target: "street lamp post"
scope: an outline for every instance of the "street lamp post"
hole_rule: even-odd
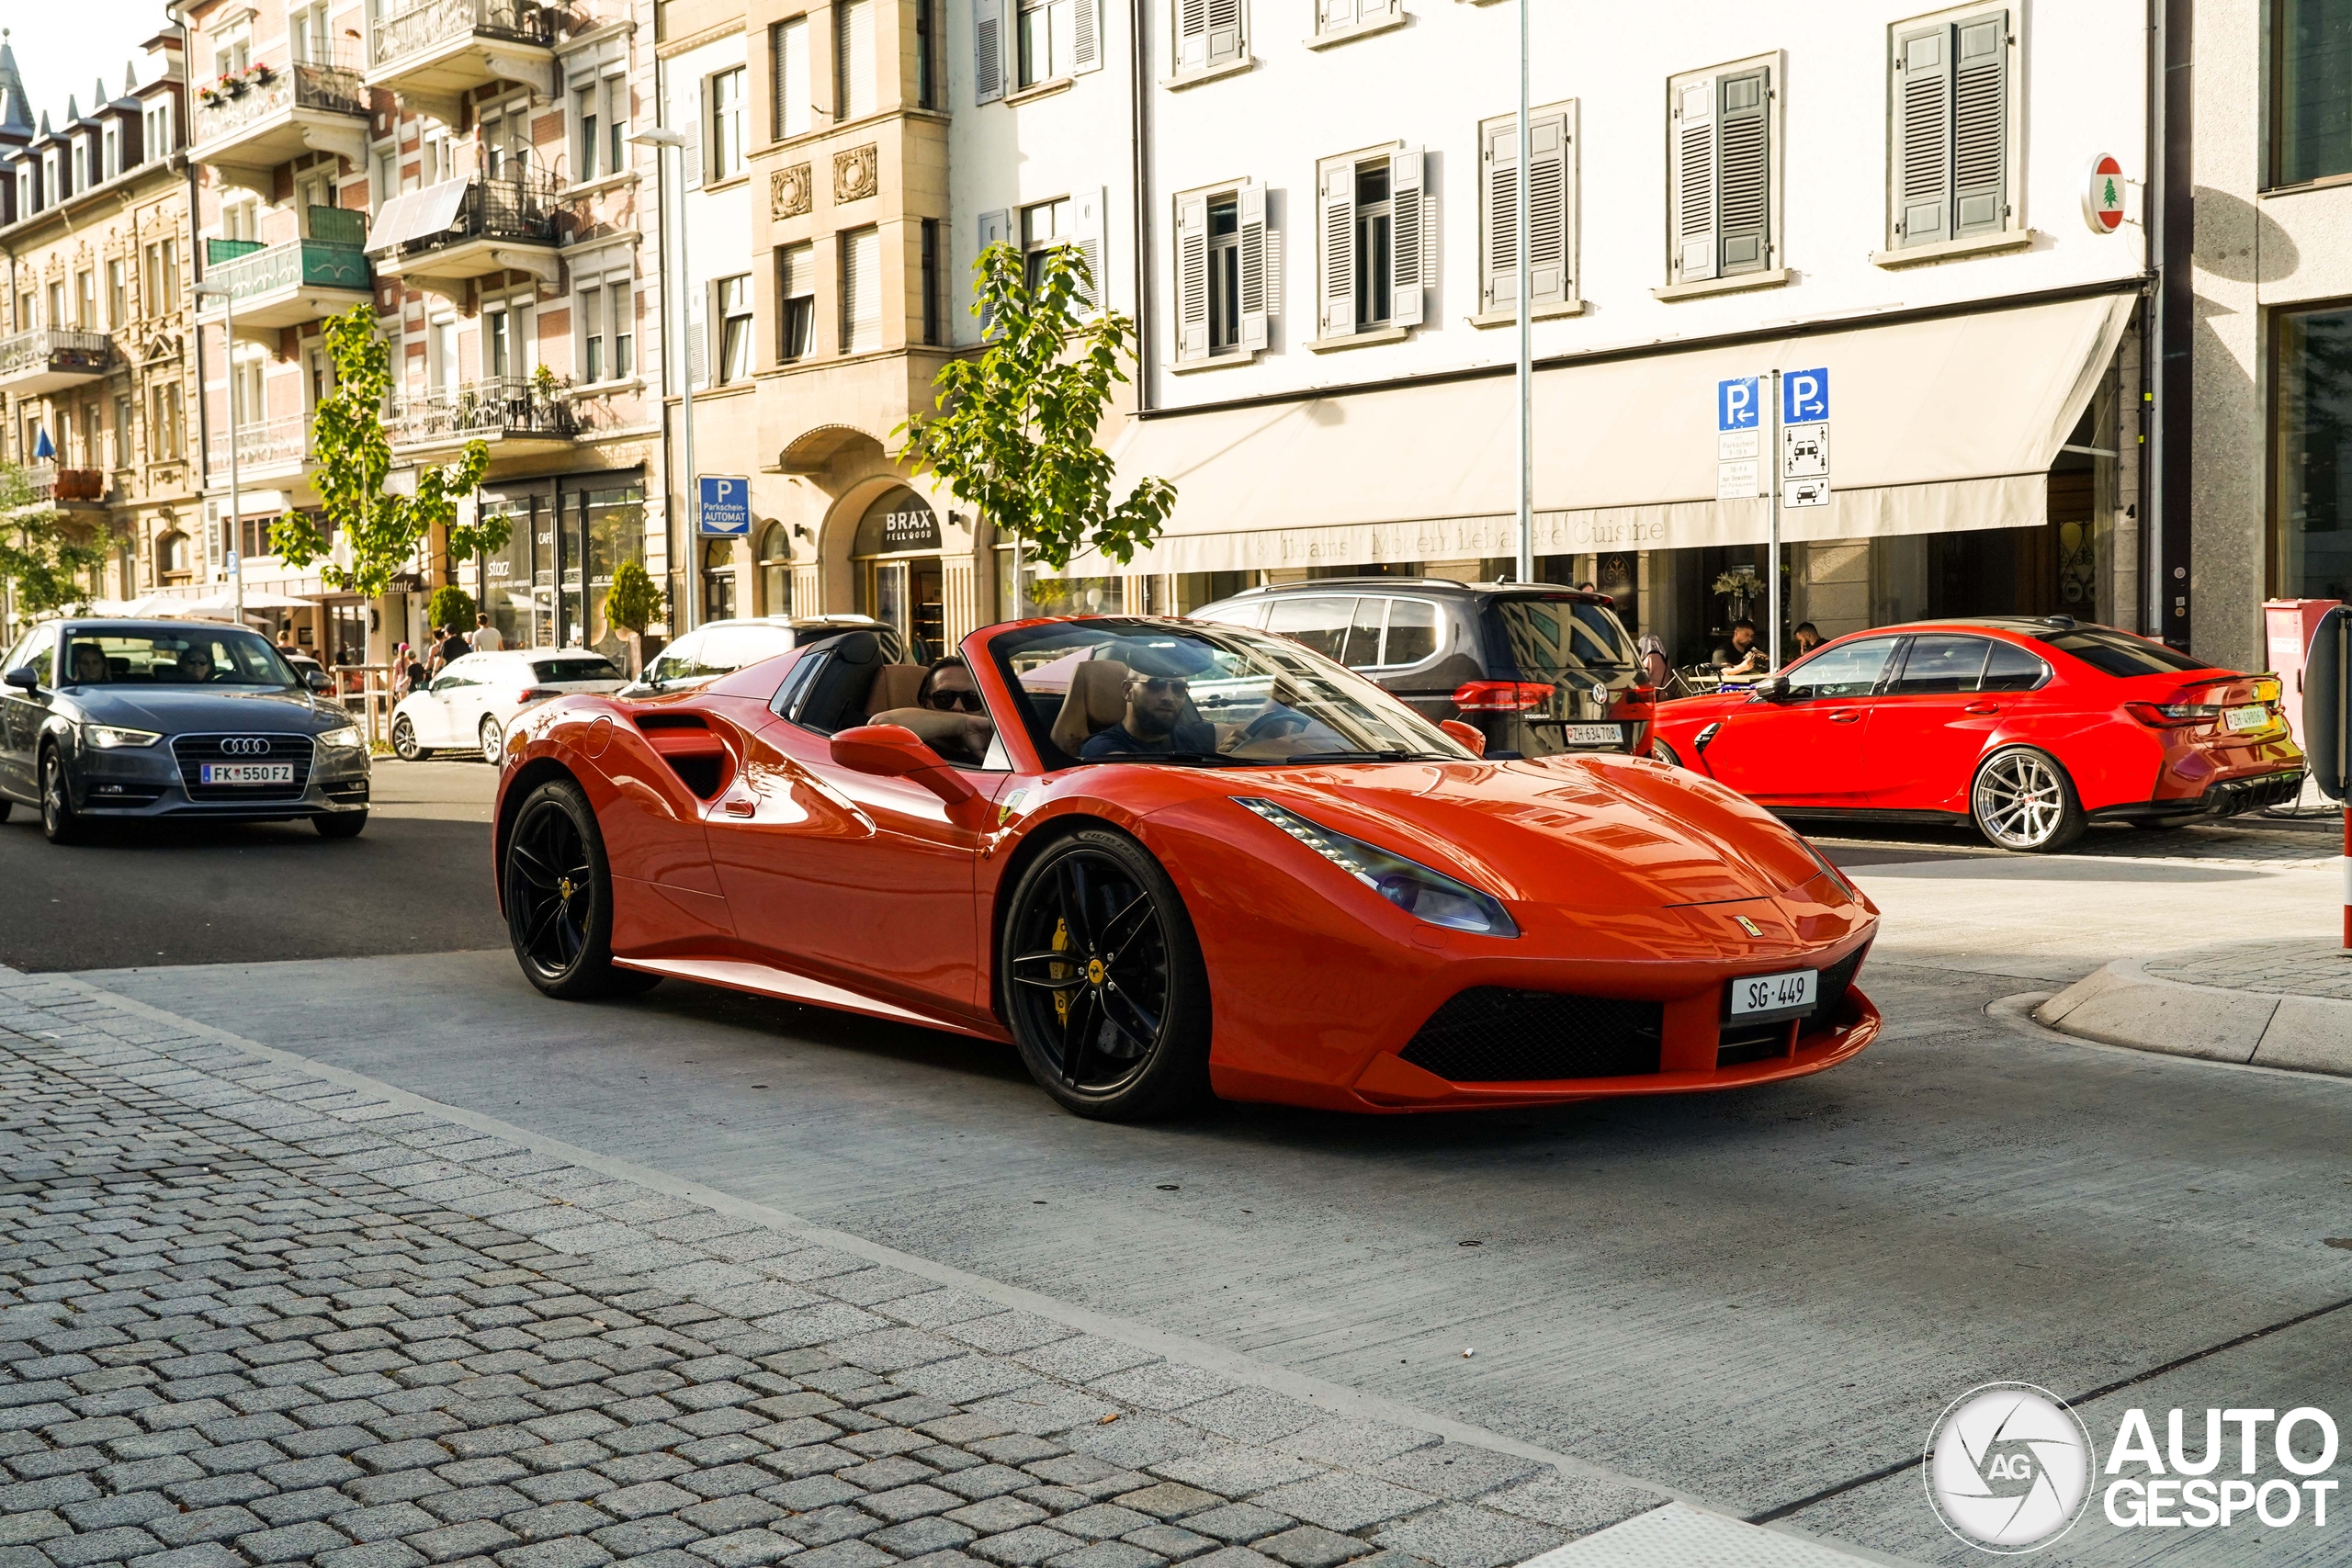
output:
[[[687,257],[687,225],[683,207],[683,158],[689,141],[682,132],[670,129],[653,129],[634,133],[628,140],[656,148],[657,199],[664,212],[671,209],[661,151],[674,148],[680,154],[679,193],[677,219],[679,324],[676,341],[679,345],[682,436],[687,558],[683,577],[683,605],[673,597],[673,616],[678,634],[691,629],[696,619],[700,564],[699,490],[695,469],[690,323],[684,289],[692,288]],[[665,269],[663,292],[666,299],[673,290]]]
[[[229,371],[229,433],[231,494],[231,514],[229,524],[231,573],[234,588],[238,626],[245,626],[245,606],[243,579],[242,523],[238,450],[240,425],[238,404],[238,373],[234,358],[233,289],[225,282],[208,280],[196,283],[192,291],[198,299],[220,299],[224,310],[224,342],[223,361]]]
[[[1529,0],[1518,0],[1519,72],[1516,177],[1514,181],[1514,216],[1516,248],[1518,474],[1517,479],[1517,580],[1523,583],[1533,581],[1532,494],[1531,273],[1529,173],[1531,164]]]

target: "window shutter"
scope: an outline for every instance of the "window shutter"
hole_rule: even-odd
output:
[[[1071,198],[1072,220],[1071,243],[1085,260],[1089,283],[1072,300],[1086,315],[1099,314],[1108,291],[1104,272],[1105,250],[1102,217],[1104,192],[1101,187],[1081,190]]]
[[[1176,278],[1178,310],[1177,362],[1181,364],[1206,359],[1209,355],[1207,240],[1207,202],[1204,196],[1188,196],[1176,198]]]
[[[1717,221],[1719,272],[1725,276],[1761,270],[1769,265],[1770,161],[1769,134],[1770,84],[1768,72],[1758,69],[1719,78]]]
[[[978,252],[985,252],[991,246],[1006,243],[1010,228],[1010,212],[1006,209],[979,213],[978,222]],[[992,323],[992,312],[983,309],[979,316],[981,334],[985,339]],[[978,276],[976,270],[974,276],[976,299],[978,294]]]
[[[881,289],[881,260],[878,231],[868,227],[845,235],[842,247],[842,314],[841,352],[847,353],[865,352],[881,346],[882,309]]]
[[[772,33],[772,138],[778,140],[802,134],[810,129],[809,100],[809,60],[806,17],[797,17],[778,25]]]
[[[1396,153],[1391,160],[1391,203],[1393,217],[1393,278],[1394,295],[1390,324],[1400,327],[1420,325],[1424,309],[1423,291],[1429,270],[1424,251],[1430,238],[1424,221],[1423,153],[1418,147]]]
[[[1244,0],[1206,0],[1206,63],[1213,68],[1238,60],[1243,56],[1245,36]]]
[[[1072,75],[1099,71],[1102,65],[1101,43],[1101,0],[1073,0],[1072,46],[1069,69]]]
[[[1486,122],[1482,164],[1485,245],[1480,310],[1484,312],[1514,310],[1516,305],[1518,236],[1517,229],[1518,137],[1516,115]],[[1531,220],[1533,215],[1533,197],[1531,191]]]
[[[835,107],[837,119],[860,119],[875,112],[876,78],[875,66],[873,0],[840,0],[836,11],[837,23],[836,59],[837,73]]]
[[[1575,297],[1569,237],[1570,219],[1568,172],[1572,146],[1566,112],[1533,115],[1530,126],[1529,204],[1530,305],[1564,302]]]
[[[690,190],[699,189],[704,182],[703,97],[700,80],[690,80],[685,85],[683,104],[673,118],[673,127],[684,132],[686,145],[681,150],[684,188]]]
[[[1895,66],[1897,81],[1894,165],[1897,200],[1899,248],[1951,239],[1951,30],[1947,24],[1899,36]]]
[[[1177,63],[1179,72],[1204,68],[1207,64],[1208,0],[1177,0]]]
[[[1354,163],[1351,158],[1325,160],[1318,166],[1320,335],[1329,338],[1347,336],[1355,333]]]
[[[1675,88],[1672,160],[1670,180],[1671,267],[1673,282],[1699,281],[1717,276],[1716,210],[1717,185],[1715,110],[1716,79],[1703,76]]]
[[[1266,238],[1266,186],[1253,182],[1238,191],[1239,346],[1246,352],[1262,351],[1268,344],[1269,301],[1267,296]]]
[[[988,103],[1001,99],[1004,91],[1003,28],[1002,23],[1004,0],[973,0],[975,23],[975,80],[977,103]]]
[[[1962,21],[1957,27],[1953,128],[1954,238],[1997,232],[2006,227],[2007,217],[2007,13]]]

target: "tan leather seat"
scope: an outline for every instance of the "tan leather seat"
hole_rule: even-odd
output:
[[[1091,736],[1124,718],[1126,705],[1125,687],[1131,672],[1126,663],[1114,660],[1096,660],[1076,665],[1063,705],[1049,731],[1055,745],[1074,759]]]
[[[925,666],[911,664],[888,664],[878,669],[869,688],[863,712],[869,716],[892,710],[913,706],[927,670]]]

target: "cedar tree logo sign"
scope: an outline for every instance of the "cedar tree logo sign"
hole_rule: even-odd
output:
[[[2042,1388],[2020,1382],[1996,1382],[1971,1389],[1946,1409],[1930,1432],[1924,1472],[1930,1505],[1944,1525],[1966,1543],[1990,1553],[2015,1554],[2037,1551],[2070,1530],[2085,1510],[2095,1457],[2087,1430],[2064,1403]]]

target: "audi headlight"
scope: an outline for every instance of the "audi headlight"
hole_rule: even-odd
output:
[[[1521,934],[1499,900],[1459,880],[1381,848],[1324,828],[1269,800],[1251,797],[1234,797],[1238,804],[1277,827],[1417,919],[1451,930],[1510,938]]]
[[[322,747],[345,747],[356,748],[363,744],[362,731],[356,724],[351,724],[319,734],[315,739],[317,744]]]
[[[162,738],[159,733],[97,724],[85,724],[82,729],[85,742],[98,749],[141,748],[154,746]]]

